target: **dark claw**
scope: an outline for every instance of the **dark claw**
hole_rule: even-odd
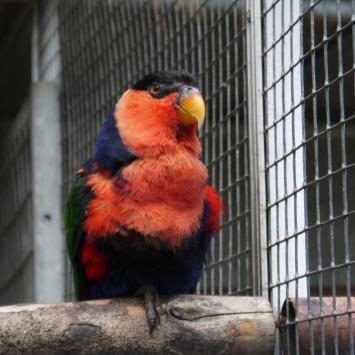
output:
[[[151,303],[146,303],[146,309],[148,320],[150,332],[151,336],[154,330],[155,330],[157,326],[160,322],[160,317],[158,312],[156,309],[155,305]]]
[[[140,289],[138,293],[144,296],[144,300],[145,304],[149,327],[150,333],[151,336],[154,330],[155,330],[157,326],[160,322],[160,317],[159,313],[156,308],[156,306],[159,302],[159,296],[157,291],[154,287],[150,286],[145,286]]]

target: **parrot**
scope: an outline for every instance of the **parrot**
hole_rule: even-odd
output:
[[[75,296],[78,301],[133,296],[143,296],[150,335],[160,322],[159,307],[159,296],[193,293],[210,253],[211,239],[218,234],[223,207],[220,196],[208,183],[207,169],[201,160],[201,145],[197,131],[202,127],[205,117],[205,105],[196,80],[188,71],[171,69],[148,74],[129,87],[123,94],[105,119],[97,136],[95,152],[77,171],[69,190],[64,216],[65,230],[68,255],[71,263]]]

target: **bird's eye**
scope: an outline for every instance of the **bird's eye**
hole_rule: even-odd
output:
[[[154,83],[150,88],[150,92],[152,96],[158,96],[161,92],[161,87],[158,83]]]

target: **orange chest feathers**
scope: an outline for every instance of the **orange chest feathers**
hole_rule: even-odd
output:
[[[207,174],[205,166],[196,158],[186,152],[180,152],[167,155],[162,155],[157,158],[145,158],[137,160],[121,170],[119,177],[112,177],[108,178],[100,174],[93,174],[88,177],[87,184],[93,192],[95,197],[88,204],[83,228],[88,235],[104,236],[114,234],[127,229],[132,229],[144,236],[148,236],[165,242],[175,249],[183,240],[191,235],[199,226],[199,221],[202,213]]]

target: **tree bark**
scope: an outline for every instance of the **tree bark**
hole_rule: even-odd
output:
[[[143,299],[135,298],[91,301],[53,305],[35,304],[0,307],[0,354],[17,354],[23,352],[29,354],[186,354],[273,354],[275,338],[274,321],[271,307],[265,299],[256,297],[207,296],[184,295],[161,299],[159,310],[161,321],[152,335],[149,334]]]

